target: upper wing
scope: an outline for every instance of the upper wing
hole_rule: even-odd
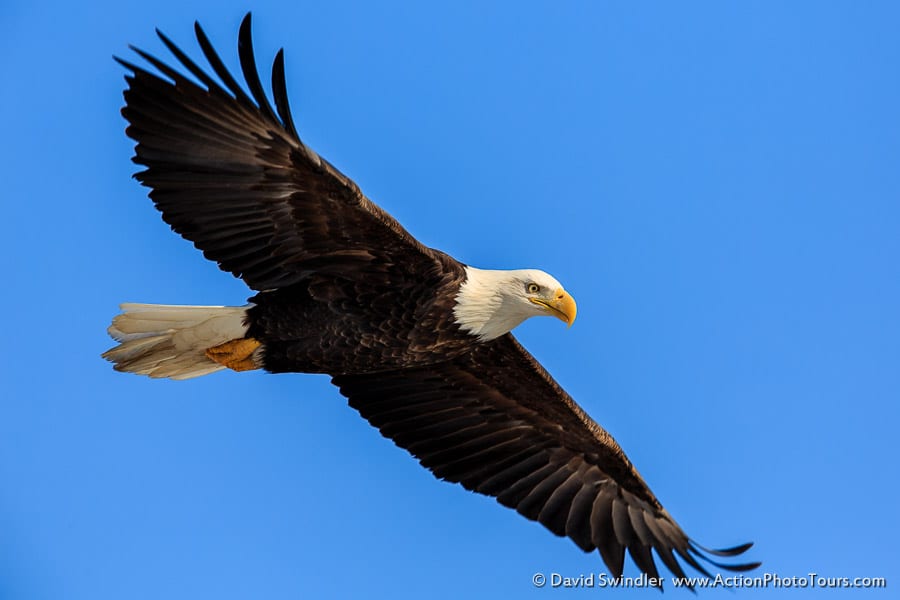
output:
[[[625,548],[641,570],[653,577],[659,577],[651,549],[676,576],[685,576],[675,555],[708,576],[696,558],[736,572],[755,568],[759,563],[723,565],[709,559],[708,554],[731,557],[743,553],[751,544],[720,550],[708,550],[693,543],[659,503],[613,438],[584,412],[510,334],[480,346],[470,354],[440,365],[365,375],[336,376],[332,379],[353,407],[385,436],[411,453],[439,478],[458,483],[471,490],[498,498],[499,502],[542,524],[556,534],[569,537],[586,552],[597,548],[614,577],[622,574]]]
[[[365,197],[351,180],[299,141],[291,116],[286,95],[282,50],[276,55],[272,74],[275,109],[271,108],[259,79],[253,55],[249,12],[240,27],[239,54],[243,74],[252,97],[247,95],[225,67],[198,24],[194,28],[204,54],[224,88],[161,33],[157,33],[174,56],[202,85],[139,49],[132,48],[163,74],[164,78],[117,58],[129,71],[123,114],[130,124],[126,133],[137,142],[134,161],[148,168],[135,176],[152,190],[150,196],[168,224],[224,269],[243,279],[253,289],[266,290],[296,283],[312,272],[354,273],[386,271],[397,267],[408,272],[434,266],[437,253],[423,246],[389,215]]]

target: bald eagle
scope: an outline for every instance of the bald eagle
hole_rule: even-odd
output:
[[[128,71],[123,114],[129,123],[126,134],[137,142],[134,161],[146,169],[136,174],[168,225],[226,271],[242,279],[256,294],[242,307],[124,304],[107,331],[120,344],[103,354],[119,371],[183,380],[225,369],[328,374],[352,407],[439,478],[492,497],[560,536],[567,536],[585,552],[597,550],[613,576],[621,576],[626,550],[640,570],[659,579],[652,551],[676,576],[685,576],[679,560],[708,575],[700,560],[734,571],[750,570],[760,563],[720,564],[710,556],[733,557],[744,553],[752,544],[711,551],[690,539],[660,503],[612,437],[592,420],[509,332],[531,316],[553,316],[571,326],[576,316],[576,303],[555,277],[538,270],[481,270],[421,244],[393,218],[367,198],[353,182],[299,139],[287,101],[282,50],[277,53],[272,70],[273,109],[262,87],[254,59],[248,13],[239,29],[239,60],[249,95],[228,71],[198,23],[195,36],[217,80],[161,33],[159,37],[184,70],[177,70],[144,51],[133,48],[156,72],[116,58]]]

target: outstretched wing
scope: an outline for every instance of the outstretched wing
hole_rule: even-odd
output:
[[[509,334],[478,347],[472,353],[440,365],[364,375],[343,375],[332,378],[353,407],[385,436],[408,451],[439,478],[462,484],[465,488],[497,498],[499,502],[544,525],[558,536],[567,536],[586,552],[598,549],[612,575],[621,576],[626,549],[639,568],[653,578],[659,576],[651,551],[677,576],[685,576],[677,557],[708,576],[698,558],[734,572],[755,568],[759,563],[723,565],[710,559],[708,555],[731,557],[744,553],[751,543],[724,550],[708,550],[694,543],[663,508],[613,438],[595,422],[572,400],[526,350]]]
[[[239,35],[239,58],[250,96],[229,73],[198,23],[194,28],[203,53],[221,84],[197,65],[161,32],[157,33],[174,56],[200,84],[145,52],[132,48],[163,75],[158,75],[117,58],[130,72],[122,113],[130,124],[126,133],[137,142],[134,162],[148,167],[135,177],[151,189],[150,196],[172,229],[193,243],[204,255],[257,290],[273,289],[296,283],[314,271],[349,275],[390,271],[421,272],[435,267],[438,253],[420,244],[397,221],[363,195],[355,184],[299,140],[289,109],[284,78],[283,51],[278,52],[272,69],[273,110],[261,85],[254,60],[249,12],[242,22]]]

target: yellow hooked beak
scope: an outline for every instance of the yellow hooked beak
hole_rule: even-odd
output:
[[[548,309],[552,315],[563,321],[570,327],[574,321],[577,313],[577,308],[575,300],[562,288],[558,288],[552,295],[550,300],[542,298],[528,298],[533,303],[539,305]]]

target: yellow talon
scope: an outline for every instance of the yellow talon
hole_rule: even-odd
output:
[[[257,340],[253,338],[238,338],[210,348],[205,351],[205,355],[210,359],[226,367],[236,371],[243,371],[252,370],[260,368],[252,356],[256,349],[260,347],[261,343]]]

